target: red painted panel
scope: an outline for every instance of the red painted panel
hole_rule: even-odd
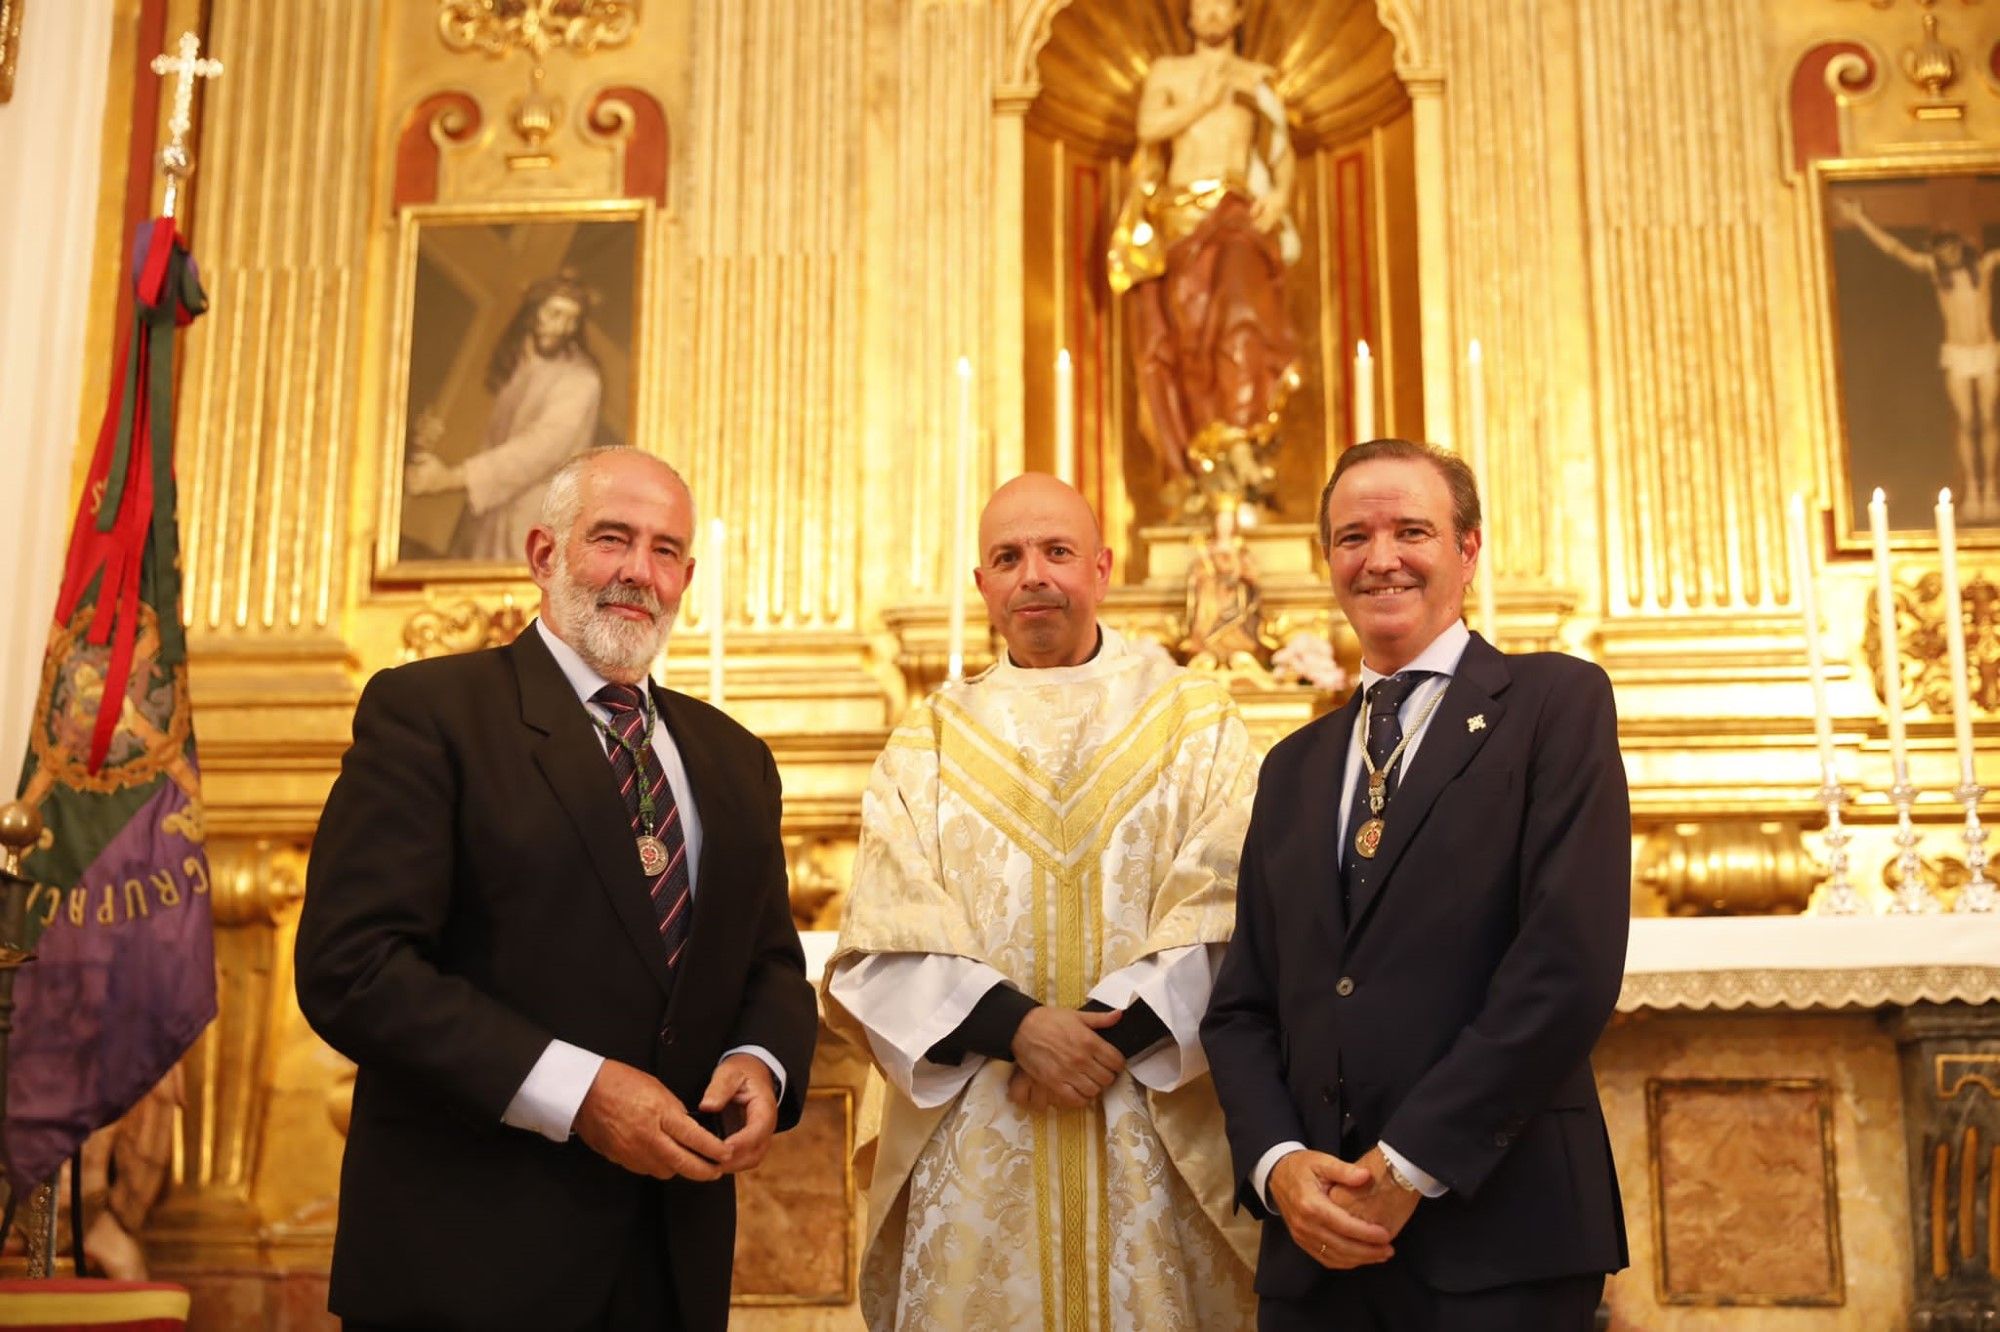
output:
[[[1842,155],[1838,104],[1835,93],[1826,86],[1827,67],[1842,55],[1858,57],[1865,66],[1860,75],[1844,76],[1840,87],[1850,93],[1862,93],[1873,87],[1880,73],[1867,47],[1855,42],[1828,42],[1810,49],[1795,68],[1789,92],[1795,166],[1801,170],[1814,160]]]
[[[396,144],[394,206],[434,202],[438,193],[439,149],[431,134],[432,124],[438,124],[442,133],[453,142],[462,143],[470,139],[479,129],[482,117],[476,101],[465,92],[449,90],[428,96],[406,119]],[[446,115],[457,115],[456,124],[443,123]]]
[[[618,135],[628,113],[631,123],[625,130],[624,190],[630,198],[651,198],[663,208],[667,202],[670,139],[666,116],[658,101],[649,93],[633,86],[607,87],[594,98],[589,108],[587,123],[597,134]]]

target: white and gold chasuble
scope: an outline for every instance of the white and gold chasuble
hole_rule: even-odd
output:
[[[1255,1225],[1233,1214],[1233,1181],[1219,1110],[1197,1037],[1215,962],[1233,927],[1235,878],[1258,762],[1227,691],[1214,681],[1133,652],[1108,628],[1098,655],[1082,666],[1029,671],[1003,662],[974,680],[946,686],[912,709],[877,762],[864,801],[862,833],[843,930],[827,972],[828,1021],[873,1052],[888,1082],[874,1154],[862,1288],[863,1312],[871,1329],[1197,1329],[1207,1332],[1254,1326]],[[1136,1061],[1087,1109],[1027,1111],[1005,1098],[1013,1064],[970,1056],[959,1066],[930,1065],[923,1053],[959,1024],[992,983],[1004,978],[1041,1002],[1075,1009],[1094,996],[1117,1008],[1143,996],[1172,1038]]]

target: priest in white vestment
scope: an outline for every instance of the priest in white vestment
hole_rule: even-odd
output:
[[[1229,1329],[1254,1327],[1255,1228],[1233,1214],[1233,1179],[1198,1027],[1233,919],[1236,872],[1258,765],[1246,731],[1224,686],[1135,649],[1096,619],[1112,565],[1093,514],[1073,488],[1044,475],[1025,475],[1000,488],[981,517],[979,587],[1009,650],[977,678],[945,685],[914,708],[891,737],[867,788],[854,881],[826,984],[828,1022],[871,1052],[887,1084],[874,1156],[862,1281],[862,1309],[871,1329]]]

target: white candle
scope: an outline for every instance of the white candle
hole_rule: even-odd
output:
[[[1364,340],[1357,342],[1353,366],[1354,442],[1363,442],[1376,438],[1376,423],[1373,360],[1369,344]]]
[[[1935,513],[1940,550],[1942,585],[1942,611],[1947,633],[1948,657],[1951,682],[1954,733],[1962,785],[1971,787],[1976,781],[1961,593],[1955,547],[1955,518],[1951,490],[1947,488],[1940,491]]]
[[[954,461],[953,506],[947,562],[949,589],[948,654],[947,677],[951,680],[963,679],[965,636],[965,572],[959,564],[967,547],[967,512],[969,505],[970,470],[974,445],[972,409],[972,368],[968,358],[960,356],[956,368],[958,387],[958,422]]]
[[[709,602],[708,621],[708,702],[719,708],[724,705],[724,681],[726,597],[725,590],[725,559],[726,529],[723,519],[712,517],[709,528],[706,553],[708,568]]]
[[[1065,348],[1057,353],[1055,383],[1056,403],[1055,476],[1066,484],[1076,485],[1077,463],[1075,449],[1075,394],[1072,361],[1069,351]]]
[[[1811,686],[1813,695],[1815,733],[1823,786],[1834,786],[1836,781],[1831,718],[1826,689],[1825,670],[1819,634],[1819,615],[1808,540],[1804,497],[1795,491],[1790,498],[1789,513],[1794,574],[1798,587],[1804,623]]]
[[[1892,761],[1893,782],[1898,785],[1906,784],[1908,775],[1906,733],[1901,694],[1900,657],[1888,536],[1885,492],[1877,487],[1868,506],[1876,577],[1875,598],[1880,632],[1879,663],[1882,674]]]
[[[1491,513],[1493,500],[1487,472],[1487,432],[1485,384],[1481,343],[1475,339],[1468,345],[1469,397],[1471,444],[1469,462],[1487,515],[1482,536],[1482,547],[1475,574],[1480,630],[1489,642],[1498,647],[1500,639],[1497,621],[1497,596],[1494,577],[1494,553],[1491,541],[1492,528]]]

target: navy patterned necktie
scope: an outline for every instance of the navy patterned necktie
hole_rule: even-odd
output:
[[[646,728],[650,717],[638,686],[612,683],[598,690],[592,698],[610,714],[610,729],[619,739],[607,745],[608,756],[626,804],[635,838],[651,833],[666,848],[665,868],[648,878],[648,888],[670,972],[676,968],[688,938],[691,913],[691,882],[686,853],[686,843],[678,807]],[[640,790],[642,782],[652,805],[654,827],[646,828]]]
[[[1414,690],[1432,672],[1414,671],[1383,678],[1370,687],[1366,696],[1365,743],[1369,760],[1379,772],[1385,769],[1404,737],[1399,711]],[[1368,768],[1364,764],[1357,776],[1341,848],[1340,884],[1344,914],[1350,914],[1355,890],[1366,883],[1374,860],[1356,851],[1355,840],[1369,819],[1376,818],[1370,802]],[[1399,782],[1400,757],[1395,768],[1386,771],[1385,800],[1393,795]]]

